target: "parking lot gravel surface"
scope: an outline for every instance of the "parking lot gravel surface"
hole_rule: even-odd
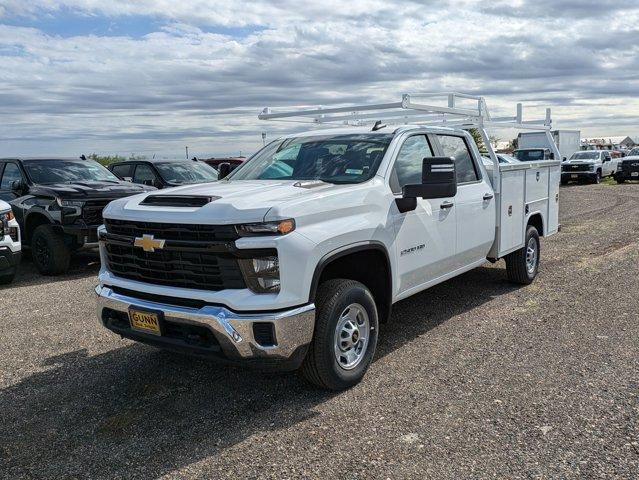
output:
[[[574,186],[561,189],[561,234],[543,240],[541,272],[533,286],[519,287],[507,283],[503,261],[483,267],[396,304],[391,322],[382,327],[376,358],[363,382],[347,392],[327,393],[307,385],[294,374],[271,373],[228,367],[161,351],[118,338],[97,324],[93,293],[98,267],[96,257],[86,254],[75,260],[70,274],[58,278],[38,276],[27,257],[14,284],[0,290],[0,478],[314,478],[639,478],[639,184]]]

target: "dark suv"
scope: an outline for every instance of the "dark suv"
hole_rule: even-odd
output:
[[[154,189],[153,187],[141,186],[122,181],[98,163],[90,160],[72,159],[0,159],[0,198],[10,203],[22,232],[23,245],[31,248],[34,265],[42,274],[51,275],[61,274],[68,270],[71,252],[97,241],[97,227],[102,224],[102,210],[112,200]]]
[[[157,188],[165,188],[188,184],[213,182],[218,179],[217,171],[206,163],[195,160],[131,160],[110,164],[107,168],[119,178],[135,183],[153,186]]]

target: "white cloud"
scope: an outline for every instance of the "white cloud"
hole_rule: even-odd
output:
[[[0,25],[0,102],[3,108],[0,138],[4,138],[3,154],[42,153],[71,154],[91,151],[180,152],[186,143],[197,153],[232,153],[254,149],[260,142],[261,129],[275,130],[282,128],[258,123],[255,114],[265,105],[392,100],[405,91],[455,90],[486,94],[495,111],[513,110],[515,101],[526,100],[539,112],[550,103],[562,127],[582,127],[587,134],[639,134],[639,77],[638,10],[629,8],[613,10],[623,21],[610,21],[603,30],[597,17],[585,13],[576,18],[577,1],[566,6],[566,15],[549,16],[535,4],[522,3],[481,11],[482,3],[468,0],[447,8],[438,3],[390,1],[316,2],[302,9],[299,2],[258,0],[251,2],[160,1],[36,0],[29,2],[0,0],[0,15],[40,17],[58,12],[110,16],[114,22],[125,15],[144,15],[165,20],[164,27],[143,37],[55,36],[33,28]],[[235,37],[214,32],[216,26],[232,27],[257,26],[253,33]]]

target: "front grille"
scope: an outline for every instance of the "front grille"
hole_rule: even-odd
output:
[[[242,289],[246,287],[237,259],[224,247],[220,248],[221,238],[237,236],[233,227],[232,231],[223,226],[165,224],[144,222],[130,222],[110,219],[105,221],[107,234],[104,240],[109,270],[118,277],[158,285],[183,288],[216,291],[226,289]],[[133,245],[135,238],[140,238],[144,235],[153,235],[157,239],[165,240],[164,247],[151,252]]]
[[[577,172],[590,171],[590,165],[586,164],[568,164],[562,166],[562,171],[567,172]]]
[[[88,225],[93,226],[97,226],[101,225],[103,221],[102,213],[106,205],[112,200],[94,200],[86,202],[82,210],[82,217],[84,221]]]
[[[630,172],[635,172],[639,171],[639,160],[627,160],[629,161],[624,161],[619,163],[621,171]]]
[[[145,222],[135,222],[122,220],[106,219],[104,221],[108,233],[131,237],[140,237],[145,234],[150,235],[167,240],[182,241],[206,242],[221,241],[233,241],[238,239],[239,237],[233,225],[193,225],[165,223]]]

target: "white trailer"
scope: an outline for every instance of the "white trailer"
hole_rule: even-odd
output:
[[[552,136],[552,139],[560,154],[559,160],[564,161],[570,158],[575,152],[580,150],[580,131],[576,130],[555,130],[550,132]],[[543,132],[523,132],[518,134],[518,149],[537,149],[535,148],[551,149],[547,135]]]

